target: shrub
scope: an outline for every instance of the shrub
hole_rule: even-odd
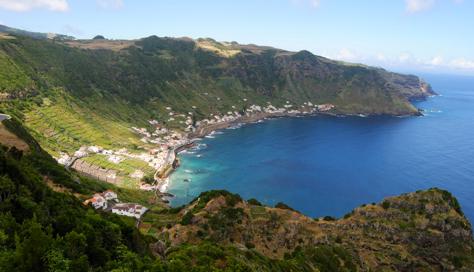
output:
[[[182,217],[181,224],[182,225],[189,225],[191,222],[194,216],[193,216],[192,212],[188,212]]]
[[[226,200],[226,204],[230,206],[236,206],[234,205],[243,200],[242,199],[238,194],[233,194],[225,190],[212,190],[210,191],[204,192],[200,194],[197,198],[195,198],[192,202],[199,200],[198,204],[194,207],[193,211],[196,212],[200,210],[205,207],[205,206],[210,200],[220,196],[224,196]]]
[[[254,198],[250,199],[246,202],[249,202],[247,203],[251,205],[262,206],[262,205],[259,201]]]
[[[349,213],[345,214],[343,218],[346,219],[352,216],[354,212],[352,211]]]
[[[246,242],[245,245],[248,249],[254,249],[255,247],[255,245],[254,244],[250,242]]]
[[[154,176],[153,174],[149,174],[147,175],[142,178],[142,182],[149,184],[153,184],[155,181]]]
[[[390,208],[390,202],[386,201],[383,201],[382,206],[385,210],[386,209]]]
[[[296,210],[286,204],[282,202],[278,202],[275,206],[275,208],[284,209],[293,211],[297,211]]]

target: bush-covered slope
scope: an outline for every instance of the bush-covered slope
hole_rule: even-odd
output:
[[[0,271],[87,271],[94,270],[101,271],[120,267],[119,259],[132,253],[152,263],[146,240],[136,229],[133,221],[106,214],[99,215],[90,208],[84,207],[79,200],[69,191],[64,193],[53,192],[47,184],[47,180],[62,186],[76,193],[88,194],[96,190],[100,190],[102,186],[89,183],[82,183],[51,158],[19,124],[14,121],[2,121],[7,128],[30,146],[28,151],[22,152],[14,147],[8,148],[1,146],[0,151]]]
[[[265,207],[254,201],[245,202],[239,196],[223,191],[214,191],[202,193],[198,198],[183,208],[176,215],[176,225],[158,227],[157,237],[161,247],[156,247],[155,254],[164,254],[166,247],[173,248],[188,244],[197,245],[209,241],[224,245],[236,245],[241,248],[281,260],[279,264],[288,265],[295,264],[302,270],[306,267],[319,268],[324,271],[470,271],[474,268],[474,248],[471,225],[463,215],[456,199],[448,192],[437,189],[432,189],[389,198],[378,204],[362,205],[338,220],[330,217],[311,219],[282,204],[277,208]],[[336,268],[337,264],[344,264],[345,268]]]

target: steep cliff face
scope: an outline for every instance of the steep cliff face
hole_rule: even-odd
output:
[[[315,105],[328,104],[335,105],[328,111],[333,114],[396,115],[418,115],[419,111],[409,100],[424,98],[433,93],[430,86],[415,76],[392,73],[379,68],[339,62],[316,56],[307,51],[293,52],[268,47],[233,43],[220,43],[210,39],[164,38],[153,36],[137,40],[113,40],[99,39],[89,40],[49,39],[43,35],[37,36],[18,31],[0,35],[0,111],[21,119],[47,151],[57,157],[63,152],[74,153],[82,146],[99,145],[105,148],[117,149],[126,148],[136,149],[143,145],[138,136],[131,132],[130,127],[150,127],[149,120],[156,120],[167,128],[182,131],[193,130],[186,124],[188,116],[192,116],[192,124],[216,115],[236,115],[247,112],[250,107],[271,105],[286,111],[306,112],[314,110]],[[49,141],[53,135],[61,141]]]
[[[289,258],[293,254],[304,249],[327,245],[343,249],[348,252],[356,267],[364,271],[379,271],[392,270],[403,271],[412,269],[426,271],[469,271],[474,269],[474,248],[471,225],[463,215],[456,199],[447,192],[439,189],[432,189],[388,198],[378,204],[365,205],[357,208],[338,221],[331,218],[312,219],[288,208],[284,209],[261,206],[252,202],[242,201],[238,196],[223,192],[213,192],[203,193],[200,197],[180,211],[181,223],[168,228],[162,228],[160,237],[166,238],[161,243],[173,248],[185,244],[197,244],[203,241],[213,241],[223,245],[233,245],[246,250],[253,249],[267,257],[278,259]]]
[[[47,93],[51,88],[63,88],[73,96],[82,98],[91,96],[105,105],[110,104],[110,100],[118,100],[148,109],[166,105],[179,109],[199,105],[203,115],[213,111],[226,111],[232,106],[242,107],[242,98],[247,98],[247,103],[264,104],[268,101],[280,106],[286,101],[299,105],[308,101],[315,103],[332,103],[337,106],[334,111],[345,114],[414,114],[418,111],[407,100],[423,98],[433,93],[429,85],[416,76],[396,74],[377,68],[334,61],[314,55],[307,51],[291,52],[273,48],[233,43],[219,43],[209,39],[195,40],[151,37],[132,41],[86,40],[81,41],[37,39],[20,36],[12,36],[8,39],[0,39],[0,90],[7,99],[27,99],[26,90],[31,90],[30,96]],[[218,97],[211,107],[207,100]]]

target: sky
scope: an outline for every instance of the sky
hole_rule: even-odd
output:
[[[0,24],[31,31],[67,34],[80,38],[90,38],[99,34],[111,39],[133,39],[153,35],[175,37],[210,37],[219,41],[235,41],[246,44],[267,45],[292,51],[307,50],[315,54],[335,59],[377,66],[400,72],[423,72],[474,75],[474,0],[198,0],[0,0]]]

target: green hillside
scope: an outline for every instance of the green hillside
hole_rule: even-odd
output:
[[[388,72],[382,69],[338,62],[314,55],[306,51],[290,52],[269,47],[231,43],[220,43],[211,39],[161,38],[154,36],[137,40],[117,40],[95,39],[91,40],[49,39],[43,34],[35,34],[4,28],[0,40],[0,111],[20,119],[46,151],[57,159],[72,155],[94,145],[110,152],[126,149],[127,156],[112,157],[99,154],[89,154],[82,161],[112,171],[119,177],[115,182],[129,188],[138,188],[140,176],[151,176],[157,169],[148,157],[143,159],[143,154],[147,154],[161,142],[167,144],[174,133],[188,133],[200,120],[213,119],[217,116],[244,114],[253,106],[272,106],[289,111],[307,112],[310,105],[326,104],[335,105],[330,114],[399,115],[415,115],[419,112],[408,100],[421,99],[433,93],[430,87],[416,76],[402,75]],[[155,125],[151,125],[150,120],[155,120],[162,127],[169,129],[167,134],[145,138],[131,128],[143,128],[150,133],[154,133]]]

